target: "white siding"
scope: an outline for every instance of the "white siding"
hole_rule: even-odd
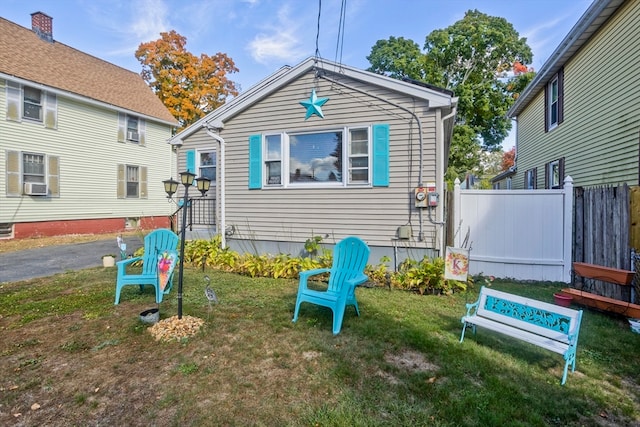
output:
[[[0,87],[0,219],[0,223],[8,223],[104,218],[119,218],[168,215],[172,208],[167,202],[161,181],[171,176],[175,159],[167,142],[171,135],[170,126],[146,120],[146,146],[117,142],[118,112],[58,96],[58,129],[46,129],[39,123],[8,121],[4,119],[6,108],[6,94],[3,83]],[[27,151],[58,157],[60,165],[60,197],[34,197],[28,196],[6,197],[6,151]],[[117,199],[117,167],[119,163],[148,167],[148,199]]]

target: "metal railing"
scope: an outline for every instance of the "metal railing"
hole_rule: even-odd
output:
[[[187,226],[189,231],[193,231],[193,225],[197,226],[202,225],[211,227],[216,225],[215,219],[216,199],[214,198],[204,198],[198,197],[196,198],[190,198],[186,206],[181,206],[169,216],[170,226],[171,230],[177,233],[181,230],[181,226],[180,222],[182,215],[182,209],[187,208]]]

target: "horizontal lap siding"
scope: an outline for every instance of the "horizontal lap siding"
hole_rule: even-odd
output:
[[[616,183],[627,182],[633,185],[638,183],[638,141],[640,130],[640,105],[638,101],[640,94],[640,69],[634,65],[632,59],[640,49],[640,2],[628,2],[628,3],[605,27],[585,51],[578,54],[572,64],[579,76],[574,85],[576,101],[568,107],[565,102],[565,112],[576,118],[571,123],[575,133],[575,140],[584,141],[581,150],[574,145],[569,152],[572,159],[571,169],[579,179],[578,185],[586,186],[607,183]]]
[[[264,99],[227,121],[221,134],[227,143],[226,154],[226,225],[234,225],[237,234],[233,237],[297,241],[301,243],[313,235],[329,236],[337,240],[348,234],[357,234],[372,244],[388,246],[395,235],[397,227],[406,223],[411,210],[415,228],[417,228],[417,215],[413,205],[413,189],[417,184],[419,168],[419,142],[416,124],[413,120],[413,137],[409,133],[411,115],[402,111],[392,114],[397,108],[365,95],[323,80],[315,82],[310,73]],[[345,126],[370,125],[384,122],[390,125],[390,187],[274,189],[248,190],[248,135],[273,132],[311,130],[318,131]],[[434,160],[435,120],[431,112],[429,117],[421,117],[425,144],[424,156],[430,158],[425,164],[425,181],[435,181]],[[314,116],[305,121],[305,109],[298,102],[308,99],[314,86],[318,97],[328,97],[329,101],[322,107],[324,119]],[[407,98],[391,93],[376,94],[413,109],[413,104],[407,104]],[[346,82],[369,92],[372,88],[353,81]],[[425,235],[434,234],[428,226]]]
[[[541,92],[518,118],[518,174],[513,187],[522,188],[525,171],[533,167],[538,167],[538,188],[544,187],[544,164],[560,157],[565,157],[565,173],[572,176],[575,186],[627,183],[631,185],[638,185],[640,118],[640,105],[637,101],[640,97],[640,68],[635,65],[633,60],[640,48],[640,1],[631,1],[622,6],[620,10],[565,66],[564,81],[564,123],[548,133],[544,133],[544,97]]]
[[[3,183],[0,216],[0,222],[23,222],[154,216],[169,215],[171,206],[166,201],[166,195],[161,181],[170,177],[174,160],[170,148],[166,142],[171,135],[169,126],[146,121],[146,146],[117,142],[118,113],[58,96],[58,117],[57,130],[45,129],[41,124],[0,120],[1,161],[3,174],[5,165],[5,150],[26,151],[59,157],[60,177],[60,197],[5,197],[6,190]],[[117,199],[117,163],[148,167],[147,199]],[[0,115],[4,118],[5,106],[3,101],[0,105]],[[5,94],[4,88],[0,88],[0,93]]]

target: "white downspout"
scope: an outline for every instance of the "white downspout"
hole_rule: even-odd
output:
[[[440,119],[440,134],[437,144],[436,151],[438,154],[436,157],[436,170],[442,172],[436,175],[436,187],[438,190],[439,194],[444,195],[444,175],[446,172],[444,169],[444,157],[445,153],[444,146],[444,123],[456,115],[458,106],[454,105],[450,113]],[[437,222],[441,227],[440,252],[440,256],[444,258],[445,251],[444,226],[444,221]],[[444,219],[444,204],[442,201],[437,205],[436,218]]]
[[[225,216],[226,208],[225,181],[225,141],[219,134],[213,131],[219,131],[219,128],[209,128],[207,124],[202,124],[208,135],[217,141],[220,146],[220,197],[220,224],[217,225],[221,236],[221,243],[222,249],[226,248],[226,214]]]

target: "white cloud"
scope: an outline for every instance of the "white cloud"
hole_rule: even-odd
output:
[[[136,19],[132,22],[128,32],[137,39],[147,40],[154,40],[158,38],[160,32],[168,31],[169,27],[168,17],[169,13],[167,5],[161,0],[137,0],[132,3],[133,15]]]
[[[100,11],[97,4],[92,9],[94,20],[105,26],[110,33],[114,34],[119,41],[115,47],[106,53],[107,56],[132,56],[141,43],[160,39],[160,33],[171,30],[169,19],[169,9],[164,0],[136,0],[128,2],[100,2]]]
[[[299,27],[290,17],[290,12],[288,6],[284,5],[277,13],[277,22],[266,27],[261,33],[257,34],[249,44],[248,49],[253,59],[258,63],[265,64],[272,60],[276,60],[279,62],[296,62],[305,54],[298,36],[300,34]]]

